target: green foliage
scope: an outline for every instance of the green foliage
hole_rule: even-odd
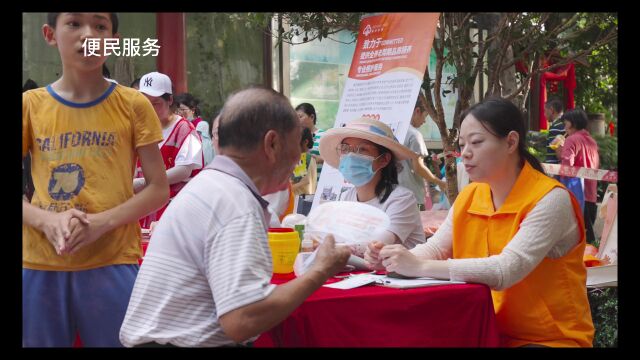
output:
[[[608,135],[600,136],[602,135],[592,136],[598,145],[598,150],[600,161],[600,169],[615,170],[618,168],[618,138],[613,136]]]
[[[547,153],[546,145],[548,136],[548,132],[529,131],[527,134],[526,142],[528,145],[528,151],[538,159],[543,164],[546,160],[546,151]]]
[[[427,103],[430,114],[440,129],[450,136],[443,136],[443,148],[452,148],[456,146],[460,122],[459,115],[473,103],[474,86],[479,74],[486,73],[488,81],[484,83],[485,96],[498,95],[509,99],[522,109],[526,106],[525,100],[529,91],[529,82],[532,75],[546,70],[539,66],[545,60],[552,60],[553,65],[561,65],[578,57],[589,63],[590,67],[576,66],[577,85],[575,97],[578,107],[584,107],[588,111],[608,112],[610,120],[617,109],[617,13],[536,13],[532,12],[508,13],[485,12],[478,13],[445,12],[440,14],[439,24],[432,48],[437,60],[425,74],[423,86],[427,94]],[[349,30],[355,35],[362,17],[366,13],[268,13],[259,16],[255,13],[250,13],[242,19],[247,24],[258,24],[263,30],[273,14],[292,26],[287,29],[272,29],[271,32],[278,36],[278,43],[297,41],[301,38],[305,42],[329,37],[334,31]],[[516,87],[509,93],[505,93],[501,81],[501,73],[513,71],[513,65],[520,61],[529,70],[528,76],[516,75]],[[446,128],[445,117],[441,107],[435,106],[439,102],[433,97],[448,97],[457,95],[453,129]],[[442,69],[442,65],[455,68],[455,77],[446,80],[441,78],[442,72],[432,80],[428,72]],[[450,94],[448,89],[442,89],[436,94],[431,95],[431,88],[438,88],[445,83],[452,84],[454,94]],[[534,155],[541,156],[539,149],[534,146]],[[507,56],[509,46],[513,51],[513,57]],[[483,36],[478,36],[476,30],[481,28]],[[448,197],[455,198],[455,194],[452,190]],[[448,171],[448,178],[456,175]]]
[[[600,169],[617,170],[618,166],[618,138],[613,136],[607,135],[601,136],[597,135],[593,137],[598,145],[598,150],[600,162]],[[601,200],[609,183],[602,181],[598,181],[597,192],[598,199]]]
[[[361,18],[365,13],[355,13],[339,12],[335,13],[301,12],[293,12],[289,13],[235,13],[230,16],[232,20],[244,23],[247,28],[265,30],[269,28],[272,17],[273,18],[282,20],[282,23],[292,25],[285,30],[285,28],[277,28],[269,30],[277,39],[278,46],[283,42],[294,45],[309,42],[317,39],[321,41],[342,30],[348,30],[352,32],[353,36],[353,41],[355,41]],[[298,39],[302,35],[302,42],[294,42],[294,38]]]
[[[586,54],[586,65],[576,65],[576,72],[577,86],[575,90],[576,107],[584,108],[589,113],[605,113],[606,119],[615,121],[617,110],[617,80],[618,76],[617,61],[617,38]],[[582,17],[579,22],[575,34],[570,33],[570,46],[566,49],[579,49],[584,47],[595,39],[611,31],[617,32],[617,14],[607,13],[580,13]]]
[[[592,318],[595,329],[595,335],[593,343],[594,347],[618,347],[618,288],[606,288],[604,289],[596,288],[588,290],[588,296],[591,309]]]

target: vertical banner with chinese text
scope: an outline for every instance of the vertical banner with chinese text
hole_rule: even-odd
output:
[[[353,58],[340,103],[334,127],[342,127],[355,119],[362,117],[371,117],[388,125],[393,131],[397,139],[403,144],[427,66],[439,16],[439,13],[395,13],[372,16],[365,18],[361,22]],[[323,202],[340,200],[344,192],[353,186],[345,181],[339,171],[325,163],[317,187],[312,208]]]

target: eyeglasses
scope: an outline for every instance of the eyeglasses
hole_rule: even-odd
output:
[[[363,147],[362,144],[355,146],[355,147],[351,145],[342,143],[344,144],[339,144],[336,148],[338,155],[345,155],[349,153],[355,153],[357,154],[370,156],[370,151],[368,147]]]
[[[191,109],[187,107],[180,107],[176,108],[176,110],[177,113],[182,113],[186,111],[190,111]]]

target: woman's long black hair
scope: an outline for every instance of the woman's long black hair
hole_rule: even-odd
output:
[[[381,155],[387,153],[391,154],[391,159],[388,165],[381,169],[380,170],[382,176],[375,188],[375,192],[376,196],[380,199],[380,203],[384,203],[388,198],[393,190],[394,186],[398,184],[398,171],[395,157],[391,151],[385,147],[377,144],[374,144],[378,150]]]

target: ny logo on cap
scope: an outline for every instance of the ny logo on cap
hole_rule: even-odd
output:
[[[149,77],[144,80],[144,85],[149,87],[152,86],[152,82],[153,78]]]

